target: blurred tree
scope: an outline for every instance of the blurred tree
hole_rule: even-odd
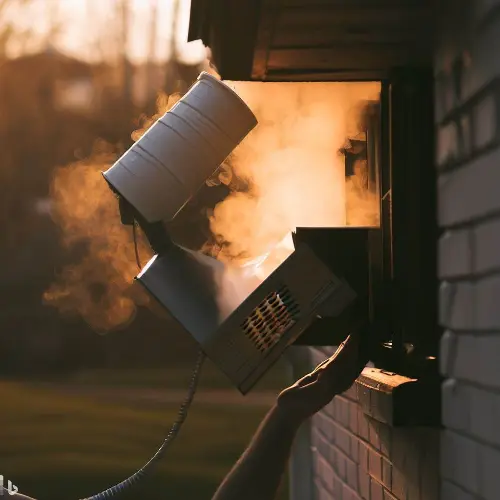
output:
[[[158,0],[150,0],[151,5],[150,14],[150,23],[148,63],[148,76],[147,80],[148,98],[150,102],[155,100],[158,89],[154,89],[154,72],[156,68],[156,49],[157,39],[158,17]]]
[[[48,28],[44,36],[44,40],[43,44],[45,51],[53,50],[57,42],[57,39],[61,32],[62,24],[59,16],[60,0],[45,0],[45,7],[47,19],[47,24]]]
[[[21,49],[24,48],[29,38],[33,37],[33,29],[21,29],[15,26],[14,24],[6,15],[8,11],[12,6],[21,7],[25,7],[33,3],[34,0],[0,0],[0,60],[6,59],[9,46],[15,38]]]
[[[180,0],[174,0],[173,4],[171,33],[169,42],[170,46],[170,56],[166,68],[166,72],[164,86],[164,91],[168,94],[179,93],[183,94],[196,79],[201,69],[200,64],[187,64],[181,61],[180,58],[178,43],[178,34],[180,14],[181,14],[180,7],[181,7]]]
[[[33,6],[40,5],[41,0],[0,0],[0,61],[7,59],[10,49],[15,46],[15,51],[18,55],[22,55],[31,50],[37,51],[44,48],[46,49],[53,46],[62,28],[62,23],[58,16],[59,4],[59,0],[44,0],[45,2],[48,29],[41,34],[31,27],[26,28],[13,21],[18,16],[27,16],[31,15],[30,10]]]
[[[121,43],[121,56],[123,76],[123,93],[124,103],[130,107],[132,103],[133,70],[129,55],[129,43],[130,21],[130,10],[131,12],[130,0],[120,0],[118,6],[120,13],[121,25],[120,29]]]

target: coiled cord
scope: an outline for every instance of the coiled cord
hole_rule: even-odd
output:
[[[154,466],[163,456],[168,447],[174,440],[178,434],[180,429],[186,418],[196,391],[203,363],[206,357],[200,348],[195,367],[192,374],[188,389],[188,393],[179,410],[178,417],[172,426],[162,445],[149,461],[140,469],[128,478],[112,487],[95,495],[80,500],[103,500],[111,498],[123,492],[141,480]]]
[[[186,397],[181,405],[178,413],[178,417],[171,427],[164,441],[158,450],[146,464],[127,479],[95,495],[80,500],[105,500],[116,496],[122,493],[127,489],[139,482],[154,466],[162,458],[169,446],[176,438],[182,425],[187,417],[188,412],[196,392],[203,363],[206,358],[204,352],[200,349],[198,353],[197,359],[190,381]],[[135,220],[132,227],[132,231],[136,262],[140,271],[141,265],[138,249],[136,226]]]

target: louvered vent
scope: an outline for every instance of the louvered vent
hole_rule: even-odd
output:
[[[267,351],[275,345],[289,328],[294,325],[299,314],[299,307],[288,288],[282,285],[277,291],[269,293],[266,297],[245,320],[241,325],[246,335],[254,344],[259,351],[263,353]]]

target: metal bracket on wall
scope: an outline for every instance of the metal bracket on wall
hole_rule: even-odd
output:
[[[419,426],[441,426],[441,380],[436,377],[430,377],[426,379],[420,379],[410,378],[376,368],[365,368],[356,382],[357,398],[364,414],[378,421],[394,427]]]

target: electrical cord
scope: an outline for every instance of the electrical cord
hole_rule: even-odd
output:
[[[137,223],[134,219],[132,226],[132,232],[134,248],[135,257],[138,268],[140,270],[142,269],[142,265],[141,265],[138,247],[137,234]]]
[[[177,436],[181,427],[184,422],[196,391],[202,366],[205,359],[205,355],[200,349],[195,367],[193,371],[188,390],[188,393],[180,408],[177,419],[172,426],[164,441],[160,447],[150,460],[140,469],[128,478],[104,491],[95,495],[81,499],[84,500],[103,500],[111,498],[122,493],[127,489],[134,485],[144,478],[161,459],[169,446]]]
[[[108,499],[120,494],[143,479],[161,459],[164,455],[169,446],[176,438],[186,418],[197,388],[202,366],[206,358],[204,353],[200,348],[197,358],[196,363],[191,376],[187,394],[180,407],[177,418],[171,427],[165,439],[159,449],[145,465],[125,480],[97,494],[85,498],[80,500],[103,500]],[[140,270],[141,268],[137,242],[136,224],[134,220],[133,229],[133,235],[136,261]]]

